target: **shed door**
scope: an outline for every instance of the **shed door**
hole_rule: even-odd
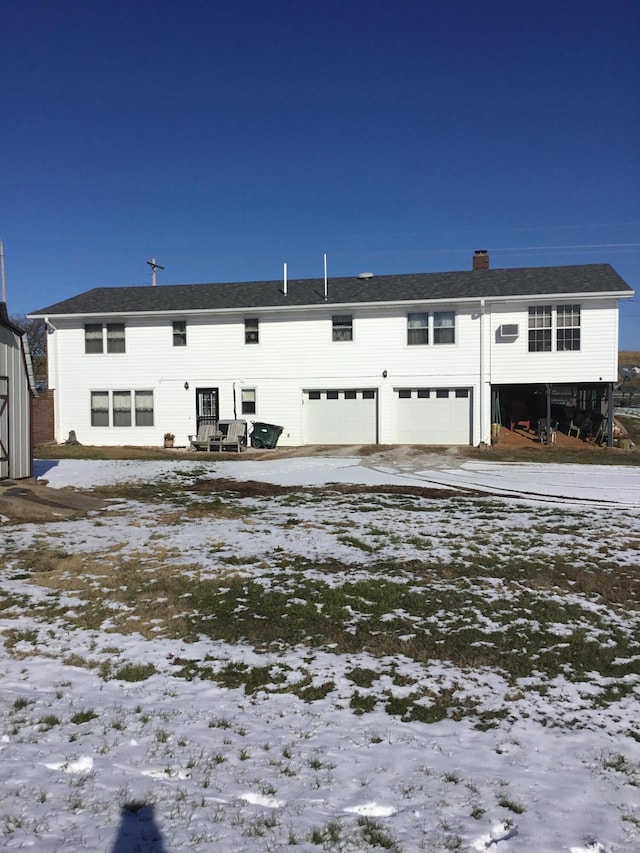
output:
[[[9,475],[9,418],[8,395],[8,377],[0,377],[0,478],[7,478]]]
[[[376,389],[327,389],[303,391],[304,427],[304,444],[373,444],[378,442],[378,426],[377,393]]]

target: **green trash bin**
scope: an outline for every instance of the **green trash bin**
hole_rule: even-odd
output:
[[[255,448],[264,448],[271,449],[275,447],[280,436],[283,431],[282,426],[259,422],[253,422],[253,430],[251,434],[251,446]]]

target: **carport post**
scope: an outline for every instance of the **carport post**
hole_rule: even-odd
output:
[[[545,444],[550,444],[551,436],[551,392],[552,386],[549,382],[546,385],[546,421],[545,440]]]

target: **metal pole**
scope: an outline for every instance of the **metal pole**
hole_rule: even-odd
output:
[[[0,240],[0,274],[2,289],[2,302],[6,303],[6,286],[5,269],[4,250],[3,241]]]
[[[328,297],[328,291],[327,268],[327,256],[325,252],[324,257],[324,300],[327,301]]]

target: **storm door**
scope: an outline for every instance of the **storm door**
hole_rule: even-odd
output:
[[[197,426],[199,430],[200,424],[212,423],[217,422],[219,418],[219,390],[216,388],[196,388],[196,410]]]

